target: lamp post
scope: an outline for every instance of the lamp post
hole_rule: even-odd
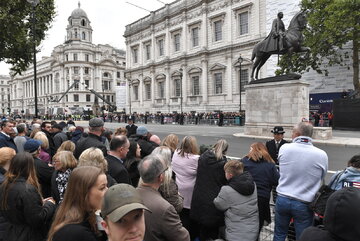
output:
[[[242,109],[242,100],[241,91],[242,87],[241,78],[241,65],[243,61],[243,57],[242,59],[241,54],[238,59],[239,67],[239,112],[241,115]]]
[[[35,114],[35,118],[38,118],[38,112],[37,93],[37,80],[36,59],[36,32],[35,34],[36,28],[35,9],[37,5],[38,5],[40,0],[27,0],[32,6],[32,24],[33,50],[33,57],[34,75],[34,92]]]
[[[182,106],[183,104],[183,100],[182,93],[183,95],[182,90],[182,83],[183,73],[183,69],[181,68],[179,69],[180,75],[180,112],[182,116],[183,110]]]

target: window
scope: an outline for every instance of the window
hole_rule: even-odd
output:
[[[147,100],[150,100],[151,98],[151,84],[147,83],[149,84],[145,84],[145,95]]]
[[[86,101],[89,102],[91,101],[91,96],[92,95],[88,94],[86,96]]]
[[[88,62],[89,62],[89,54],[85,54],[85,61]]]
[[[103,77],[107,77],[105,78],[109,77],[109,75],[106,71],[103,75]]]
[[[74,86],[75,91],[76,90],[79,90],[79,82],[76,82]]]
[[[110,81],[103,81],[103,89],[106,90],[110,90]]]
[[[192,94],[195,95],[199,95],[200,93],[199,78],[199,76],[193,76],[192,79]]]
[[[179,34],[175,34],[174,37],[174,50],[175,52],[180,51],[180,34],[178,33]]]
[[[74,94],[73,96],[74,98],[74,102],[78,102],[79,100],[79,95],[78,94]]]
[[[85,88],[88,87],[89,87],[89,80],[85,80]]]
[[[146,60],[150,60],[151,56],[151,45],[150,44],[146,44],[145,46],[146,56]]]
[[[222,92],[222,73],[216,73],[214,74],[215,82],[215,94],[221,94]]]
[[[87,74],[89,74],[89,67],[85,67],[84,69],[84,73]]]
[[[78,33],[76,28],[75,31],[75,38],[78,38]]]
[[[158,46],[159,52],[159,56],[163,56],[164,54],[164,39],[160,39],[159,41],[158,39]]]
[[[164,98],[165,94],[164,93],[165,87],[165,83],[163,80],[161,83],[160,81],[158,85],[159,89],[159,98]]]
[[[75,52],[73,55],[74,62],[75,61],[79,60],[78,59],[78,56]]]
[[[68,55],[67,53],[65,56],[66,61],[68,61],[69,60]]]
[[[107,101],[110,102],[110,95],[107,95],[106,98]]]
[[[134,100],[138,100],[138,86],[134,86],[133,88],[134,94]]]
[[[175,79],[174,83],[175,87],[174,85],[175,89],[175,93],[174,93],[176,97],[177,95],[177,97],[181,96],[181,80],[179,79]]]
[[[248,25],[248,12],[242,12],[244,13],[240,13],[239,16],[240,35],[247,34],[249,32]]]
[[[194,47],[199,46],[199,29],[200,28],[196,27],[191,30],[192,32],[192,46]]]
[[[117,72],[117,78],[120,78],[121,75],[120,72]]]
[[[249,79],[248,69],[242,69],[241,72],[241,92],[244,92],[245,90],[245,85],[248,83]]]
[[[74,67],[73,70],[74,75],[75,74],[79,74],[79,67]]]
[[[222,20],[217,20],[219,21],[215,21],[214,24],[214,36],[215,41],[219,41],[222,40]]]
[[[83,19],[82,18],[81,24],[82,26],[86,26],[86,21]]]
[[[85,32],[82,32],[82,40],[86,40],[86,36]]]
[[[133,54],[133,63],[138,63],[138,49],[137,48],[133,48],[133,52],[132,50]]]

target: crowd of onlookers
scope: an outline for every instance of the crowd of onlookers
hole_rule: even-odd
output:
[[[89,119],[88,126],[77,126],[71,118],[66,121],[43,121],[35,118],[31,124],[23,121],[5,120],[1,122],[0,145],[0,240],[9,241],[16,240],[47,241],[104,240],[114,241],[125,240],[160,240],[179,241],[198,240],[202,241],[219,239],[257,241],[262,228],[270,223],[275,222],[274,241],[286,240],[290,223],[294,225],[297,240],[358,240],[360,236],[360,209],[358,205],[360,198],[360,164],[360,155],[353,156],[345,170],[334,175],[331,186],[336,192],[329,198],[326,211],[316,220],[325,226],[313,227],[314,212],[309,208],[328,170],[328,157],[326,153],[312,144],[312,123],[302,122],[294,127],[291,144],[283,139],[284,129],[278,125],[271,130],[275,138],[264,143],[257,142],[250,145],[248,154],[240,160],[228,159],[226,155],[230,144],[224,139],[219,139],[213,146],[200,145],[195,136],[186,136],[180,141],[177,135],[171,133],[161,140],[155,133],[151,133],[145,126],[135,126],[134,116],[128,116],[128,124],[113,130],[106,130],[102,117]],[[271,218],[270,199],[275,202],[275,220]],[[276,188],[277,196],[270,195]]]

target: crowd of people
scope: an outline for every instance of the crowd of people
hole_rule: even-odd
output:
[[[118,241],[122,240],[155,241],[166,240],[173,241],[206,240],[257,241],[262,228],[275,221],[274,241],[284,241],[288,235],[289,224],[293,221],[297,240],[358,240],[360,236],[360,211],[357,204],[360,200],[360,165],[360,155],[354,156],[349,162],[347,168],[333,177],[332,188],[337,191],[330,197],[323,220],[324,227],[313,227],[314,214],[308,205],[314,198],[327,172],[328,166],[328,157],[326,153],[312,144],[313,125],[308,122],[301,122],[294,127],[291,143],[284,141],[284,128],[278,125],[272,129],[273,139],[265,143],[257,142],[250,145],[248,154],[240,160],[228,159],[226,155],[230,144],[224,139],[220,139],[211,146],[200,145],[195,136],[185,136],[181,141],[176,134],[169,133],[162,141],[155,133],[150,133],[145,126],[136,126],[131,116],[127,126],[120,127],[113,132],[106,129],[102,118],[91,118],[87,126],[76,126],[74,121],[49,122],[37,119],[30,124],[20,121],[5,120],[1,122],[0,145],[0,240],[13,241],[56,241],[101,240]],[[270,205],[271,193],[276,189],[277,195],[273,197],[275,204],[275,220],[272,220]],[[354,220],[341,223],[350,214]]]

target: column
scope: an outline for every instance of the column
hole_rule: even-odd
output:
[[[188,52],[188,45],[187,47],[188,39],[188,33],[186,17],[186,13],[184,10],[183,14],[184,22],[183,20],[182,29],[182,43],[183,43],[181,47],[182,48],[182,52]]]
[[[165,68],[166,79],[165,82],[165,92],[166,100],[166,104],[170,105],[170,67],[168,66],[166,67]]]
[[[233,68],[231,55],[230,54],[225,56],[227,65],[226,70],[226,95],[226,100],[231,101],[232,99],[232,78]]]
[[[185,107],[187,102],[187,85],[188,79],[187,70],[186,66],[183,66],[182,69],[183,69],[182,74],[182,82],[181,80],[182,86],[181,85],[182,91],[182,95],[183,103],[183,107]]]
[[[151,70],[151,102],[153,106],[155,103],[155,82],[156,84],[155,79],[155,71],[153,70]]]
[[[144,86],[144,82],[143,80],[144,76],[145,75],[141,74],[141,78],[139,78],[139,90],[138,88],[139,94],[138,92],[139,96],[140,106],[143,107],[143,101],[144,97],[143,99],[144,92],[143,90]]]
[[[207,11],[203,11],[202,17],[201,28],[200,30],[201,34],[200,45],[201,43],[202,48],[207,48],[208,46],[208,27],[207,22],[208,20],[207,15]],[[202,9],[207,7],[207,3],[203,3]]]
[[[234,25],[233,20],[232,9],[232,4],[228,4],[228,6],[226,10],[225,23],[225,28],[223,28],[224,32],[227,36],[226,37],[228,43],[231,44],[232,42],[234,32],[235,34],[236,29],[236,25]]]
[[[84,67],[82,66],[79,67],[80,75],[80,80],[79,89],[80,91],[84,91],[85,90],[85,86],[83,85],[84,83],[83,75],[84,73]]]
[[[203,104],[207,104],[208,100],[208,62],[207,60],[203,60],[201,61],[202,65],[202,82],[201,86],[202,92],[202,102]]]

